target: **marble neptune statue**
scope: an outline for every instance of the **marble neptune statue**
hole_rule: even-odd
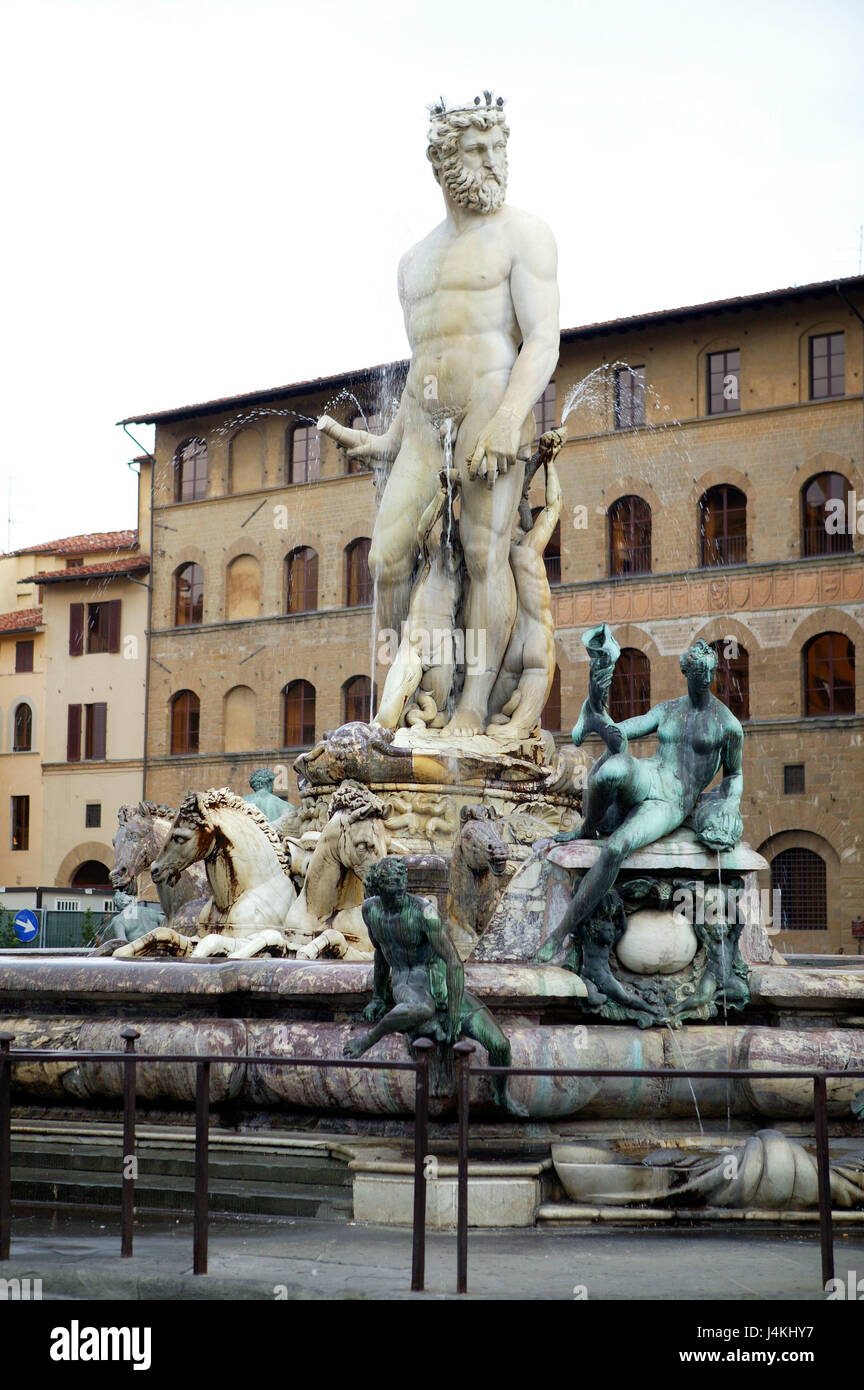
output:
[[[463,629],[474,635],[477,657],[466,664],[464,682],[444,735],[468,737],[484,731],[490,719],[489,702],[517,618],[517,589],[510,561],[512,533],[522,495],[525,463],[536,431],[532,408],[550,381],[559,353],[557,250],[550,230],[540,219],[505,204],[508,134],[503,101],[488,92],[467,107],[448,108],[444,102],[432,107],[427,154],[443,195],[445,218],[400,260],[397,284],[412,356],[397,414],[383,436],[346,428],[324,415],[318,425],[354,458],[391,465],[372,536],[370,567],[376,584],[379,628],[400,632],[408,612],[417,559],[419,522],[436,497],[442,465],[442,436],[450,439],[460,492],[459,532],[467,580],[462,605]]]

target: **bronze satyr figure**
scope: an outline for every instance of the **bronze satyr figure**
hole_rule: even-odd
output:
[[[473,1038],[486,1048],[492,1065],[510,1065],[510,1043],[489,1010],[464,989],[464,968],[445,926],[431,902],[406,891],[407,870],[403,859],[390,854],[371,868],[366,878],[367,897],[361,910],[374,950],[373,996],[362,1017],[374,1026],[345,1045],[343,1055],[358,1058],[388,1033],[401,1033],[412,1039],[422,1035],[444,1043],[453,1043],[461,1037]],[[505,1105],[503,1079],[496,1077],[495,1094],[500,1104]]]

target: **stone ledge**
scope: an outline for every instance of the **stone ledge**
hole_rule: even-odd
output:
[[[209,998],[239,994],[318,1002],[337,1001],[346,1005],[370,995],[372,982],[372,962],[346,963],[335,961],[266,960],[211,963],[169,960],[114,961],[109,957],[41,959],[37,961],[4,956],[0,960],[0,998],[12,996],[98,999],[197,996]],[[521,1004],[561,1001],[583,997],[587,992],[581,978],[560,967],[477,963],[466,967],[466,987],[490,1000],[514,999]]]
[[[500,1228],[534,1226],[540,1197],[540,1179],[520,1176],[472,1177],[469,1172],[468,1195],[468,1227]],[[358,1173],[354,1180],[354,1220],[382,1225],[412,1226],[413,1217],[413,1181],[410,1177],[375,1173]],[[429,1229],[452,1229],[456,1227],[457,1207],[457,1183],[455,1178],[437,1178],[427,1180],[426,1222]]]

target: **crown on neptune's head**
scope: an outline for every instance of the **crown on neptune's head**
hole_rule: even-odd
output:
[[[482,95],[475,97],[472,105],[468,105],[448,107],[446,98],[440,97],[437,102],[430,104],[429,113],[432,118],[445,119],[456,114],[469,114],[479,111],[487,110],[491,111],[495,110],[502,111],[505,104],[505,98],[500,96],[496,97],[493,92],[484,89]]]

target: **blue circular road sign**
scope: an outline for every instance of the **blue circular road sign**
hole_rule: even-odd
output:
[[[39,934],[39,923],[36,915],[31,909],[22,909],[14,916],[13,927],[18,938],[23,942],[31,941]]]

